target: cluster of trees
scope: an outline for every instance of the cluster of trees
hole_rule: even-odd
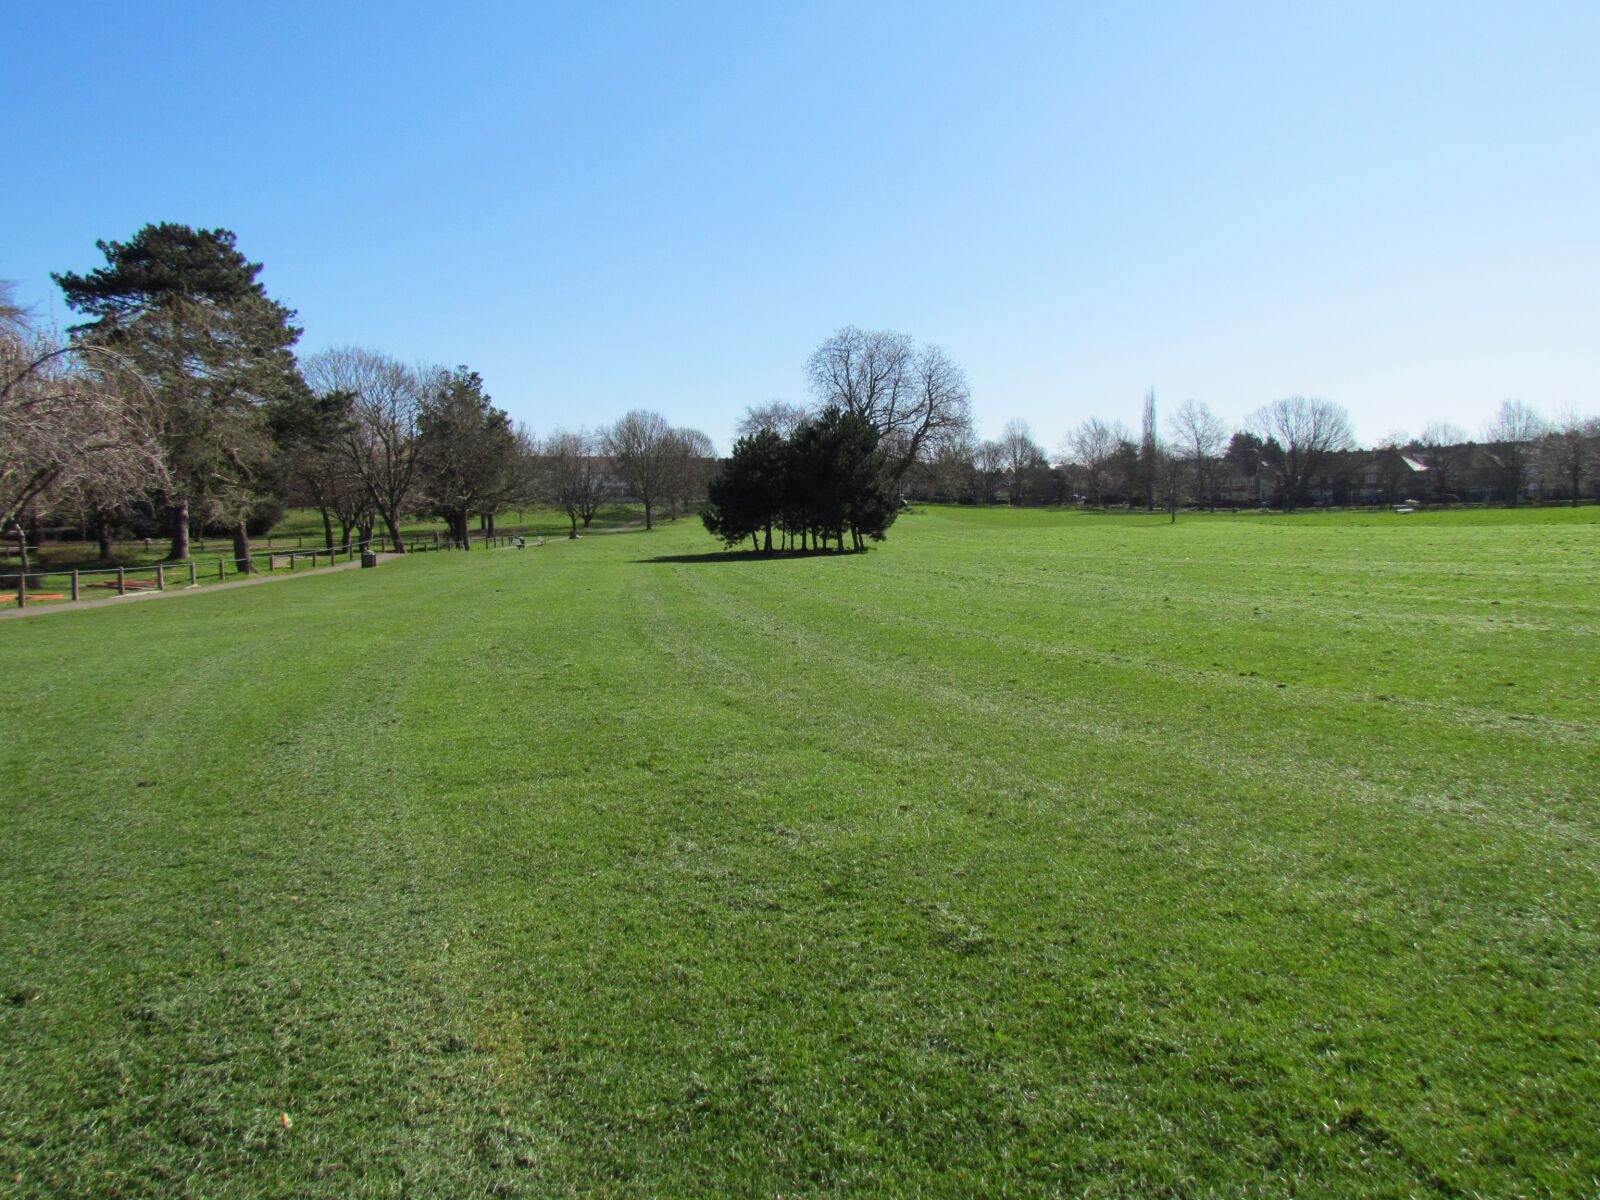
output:
[[[701,517],[707,529],[731,547],[749,540],[753,548],[769,553],[777,549],[864,549],[867,539],[882,540],[901,506],[891,460],[878,429],[862,414],[829,404],[813,417],[802,417],[783,431],[774,426],[758,427],[738,440],[731,456],[711,484]]]
[[[749,540],[756,549],[864,549],[868,539],[881,541],[898,512],[903,481],[917,466],[971,437],[970,390],[963,371],[943,350],[900,333],[845,326],[820,345],[807,360],[805,370],[814,400],[809,407],[775,401],[748,409],[738,424],[739,441],[709,490],[703,523],[730,547]]]
[[[1244,428],[1232,430],[1203,403],[1189,399],[1158,425],[1154,393],[1145,396],[1137,434],[1119,421],[1090,417],[1069,431],[1052,459],[1024,422],[1011,421],[1000,439],[980,442],[970,436],[950,440],[911,473],[906,490],[927,498],[994,504],[1002,495],[1012,504],[1123,504],[1175,512],[1183,503],[1208,506],[1248,504],[1292,508],[1320,502],[1489,499],[1515,504],[1531,493],[1574,502],[1600,491],[1600,420],[1575,414],[1549,423],[1520,401],[1504,402],[1477,443],[1452,425],[1432,423],[1417,438],[1395,433],[1370,450],[1358,450],[1346,410],[1325,399],[1294,396],[1264,406],[1248,416]]]
[[[464,367],[408,366],[380,352],[345,346],[314,355],[304,363],[309,403],[280,427],[282,498],[319,509],[329,546],[334,544],[333,523],[340,525],[340,544],[348,548],[353,533],[366,542],[380,519],[396,547],[403,547],[400,528],[407,513],[426,512],[444,518],[452,541],[470,547],[470,522],[479,516],[492,533],[494,514],[534,498],[536,445],[528,430],[513,426],[507,414],[492,404],[479,374]]]
[[[165,529],[174,562],[187,558],[193,528],[226,528],[242,568],[250,571],[248,532],[272,521],[287,503],[318,508],[329,548],[371,538],[379,521],[402,552],[401,524],[408,514],[443,517],[454,541],[466,548],[474,517],[492,534],[495,513],[548,500],[568,512],[574,533],[608,500],[635,499],[644,504],[647,526],[662,508],[674,515],[703,496],[715,462],[710,440],[698,431],[673,428],[655,413],[634,412],[599,433],[556,431],[541,443],[493,403],[479,374],[463,366],[409,365],[378,351],[344,346],[299,361],[293,352],[301,334],[292,311],[269,297],[232,233],[168,223],[146,226],[126,242],[102,241],[103,267],[55,276],[71,308],[86,319],[63,338],[40,329],[0,286],[0,530],[16,539],[26,558],[29,530],[48,521],[91,528],[108,558],[112,533],[122,526]]]
[[[599,446],[627,494],[644,506],[646,530],[652,529],[656,509],[664,504],[669,514],[675,518],[677,512],[703,496],[708,482],[715,468],[715,449],[709,437],[698,430],[671,427],[659,414],[635,409],[600,434]]]
[[[538,497],[560,508],[568,516],[574,536],[581,526],[587,528],[603,504],[627,498],[644,507],[646,530],[652,529],[657,512],[664,510],[673,519],[701,500],[716,469],[715,449],[709,437],[699,430],[672,426],[658,413],[636,409],[598,432],[557,430],[540,443],[535,464]]]
[[[32,481],[6,499],[8,529],[26,549],[23,517],[73,520],[93,528],[107,556],[113,528],[141,518],[165,524],[174,561],[189,557],[191,530],[198,525],[227,529],[242,569],[251,570],[248,538],[251,522],[275,516],[285,502],[308,499],[323,511],[331,547],[333,519],[367,537],[380,516],[397,542],[403,512],[421,509],[442,515],[463,539],[468,517],[526,493],[530,443],[489,400],[480,377],[466,368],[408,367],[376,353],[352,349],[330,351],[302,365],[292,352],[300,336],[293,312],[267,295],[258,277],[262,267],[240,254],[233,233],[166,223],[144,227],[126,242],[102,241],[103,267],[55,276],[70,308],[85,318],[65,342],[34,331],[24,315],[9,309],[4,386],[6,419],[27,424],[32,443],[12,445],[3,473]]]
[[[916,467],[971,439],[970,390],[963,371],[939,346],[919,345],[906,334],[845,326],[820,345],[807,360],[805,371],[814,398],[810,408],[776,401],[748,409],[738,424],[739,438],[732,455],[710,487],[703,520],[708,530],[732,547],[749,540],[755,549],[865,549],[867,540],[882,540],[901,506],[901,484]]]

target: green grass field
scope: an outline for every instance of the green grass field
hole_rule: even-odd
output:
[[[1600,1194],[1600,508],[1565,511],[1155,518],[934,509],[903,517],[886,545],[863,557],[722,558],[696,522],[521,551],[429,556],[276,585],[0,623],[0,781],[0,1192],[23,1196],[910,1195],[975,1196],[1571,1196]]]

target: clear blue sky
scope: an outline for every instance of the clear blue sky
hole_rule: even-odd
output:
[[[804,398],[801,363],[841,324],[900,330],[942,345],[968,369],[982,433],[1023,417],[1049,446],[1090,413],[1136,421],[1141,393],[1153,386],[1164,409],[1192,395],[1235,423],[1260,403],[1298,391],[1346,404],[1364,441],[1447,418],[1475,432],[1502,398],[1519,397],[1546,413],[1600,406],[1600,4],[895,4],[342,4],[30,3],[9,12],[1,90],[7,168],[0,194],[0,269],[44,315],[66,320],[48,272],[97,265],[93,243],[162,219],[233,229],[273,295],[299,310],[305,352],[347,342],[480,369],[497,402],[541,432],[650,406],[727,444],[736,415],[751,401]]]

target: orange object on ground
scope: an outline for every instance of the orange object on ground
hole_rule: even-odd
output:
[[[27,597],[29,601],[38,600],[66,600],[65,594],[42,593],[29,592]],[[15,602],[17,594],[0,594],[0,603]]]

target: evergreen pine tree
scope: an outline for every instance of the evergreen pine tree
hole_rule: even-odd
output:
[[[177,223],[146,225],[127,242],[99,241],[107,265],[82,275],[68,272],[54,276],[71,308],[93,319],[73,329],[73,336],[116,351],[149,382],[158,406],[158,426],[173,484],[166,498],[172,515],[172,560],[187,558],[191,515],[223,522],[230,529],[241,569],[250,570],[246,521],[262,495],[273,450],[270,409],[294,401],[305,391],[291,349],[300,336],[292,311],[268,297],[258,278],[262,264],[249,262],[237,249],[235,235],[226,229],[196,230]]]

